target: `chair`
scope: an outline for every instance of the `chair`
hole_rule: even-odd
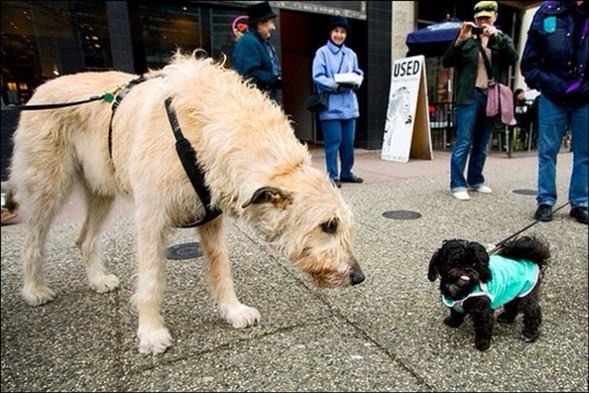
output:
[[[445,150],[451,146],[450,139],[453,139],[455,126],[454,115],[454,109],[452,103],[444,102],[439,103],[434,103],[430,104],[430,127],[433,138],[432,142],[434,146]]]

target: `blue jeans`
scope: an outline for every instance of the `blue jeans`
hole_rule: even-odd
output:
[[[487,146],[494,128],[492,120],[486,116],[486,109],[487,95],[479,90],[475,89],[471,104],[456,105],[456,120],[457,130],[456,139],[453,145],[452,151],[450,173],[450,188],[452,192],[461,191],[465,191],[469,187],[477,187],[485,184],[485,180],[482,174],[487,155]],[[466,180],[464,174],[467,158],[470,153]]]
[[[576,108],[559,105],[542,94],[539,103],[538,117],[539,122],[538,149],[538,184],[537,203],[553,206],[557,201],[556,181],[555,183],[557,157],[567,125],[570,125],[572,137],[573,165],[569,188],[569,202],[572,207],[583,206],[587,207],[589,198],[588,180],[589,174],[589,139],[588,135],[589,113],[589,103]]]
[[[347,119],[345,120],[322,120],[321,123],[323,132],[324,140],[325,158],[327,170],[330,178],[334,180],[340,179],[340,173],[338,170],[338,151],[341,159],[341,177],[345,178],[349,178],[353,176],[352,169],[354,162],[355,119]]]

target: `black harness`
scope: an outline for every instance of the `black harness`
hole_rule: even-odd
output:
[[[183,135],[175,112],[171,106],[172,98],[170,97],[165,100],[165,107],[168,119],[176,140],[176,150],[183,167],[205,210],[205,214],[202,218],[191,223],[179,226],[182,228],[189,228],[205,224],[222,214],[222,211],[217,208],[210,209],[211,196],[209,188],[205,184],[203,171],[197,160],[196,153],[188,140]],[[114,169],[112,155],[112,125],[116,109],[120,104],[122,100],[135,85],[147,80],[143,75],[130,81],[119,93],[114,100],[112,107],[112,112],[109,126],[108,141],[109,156]]]
[[[205,215],[201,219],[189,224],[181,226],[185,228],[198,226],[206,223],[214,219],[223,213],[218,208],[210,209],[211,196],[209,188],[205,184],[203,171],[196,157],[196,153],[188,140],[183,137],[176,113],[171,106],[172,98],[168,97],[165,101],[165,106],[168,119],[176,140],[176,150],[186,173],[192,185],[199,197],[205,209]]]

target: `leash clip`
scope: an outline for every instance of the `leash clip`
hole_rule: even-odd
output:
[[[109,92],[105,92],[102,97],[104,101],[108,103],[112,103],[114,101],[115,97],[121,90],[124,86],[125,85],[120,85],[116,87],[116,88]]]

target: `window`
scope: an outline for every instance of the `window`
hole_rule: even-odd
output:
[[[202,47],[201,16],[201,10],[199,6],[192,5],[189,3],[171,2],[169,3],[142,3],[139,7],[139,16],[142,26],[143,42],[145,50],[146,67],[154,69],[160,68],[167,64],[169,59],[178,48],[187,51],[192,51]]]
[[[4,104],[15,104],[26,103],[37,86],[48,80],[64,74],[69,74],[87,70],[108,69],[112,67],[112,60],[110,56],[110,42],[104,2],[66,1],[2,1],[1,6],[2,97]]]

